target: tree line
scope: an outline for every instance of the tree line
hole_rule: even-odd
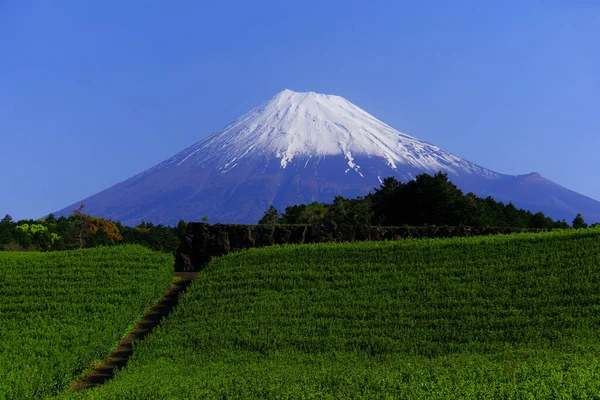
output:
[[[26,220],[14,221],[11,216],[7,215],[0,220],[0,250],[25,251],[51,251],[104,246],[112,246],[120,244],[139,244],[157,251],[175,253],[187,228],[187,223],[180,221],[176,228],[144,222],[134,227],[125,226],[120,223],[89,215],[84,213],[84,203],[68,217],[62,216],[58,218],[51,214],[47,217],[36,220]]]
[[[566,220],[556,221],[541,212],[534,213],[516,207],[511,203],[506,204],[496,201],[492,197],[482,198],[472,193],[465,194],[450,181],[447,174],[440,172],[434,175],[422,174],[405,184],[392,177],[385,178],[380,186],[366,196],[350,199],[339,196],[335,197],[332,203],[314,203],[288,206],[281,215],[276,208],[271,206],[260,219],[259,224],[320,224],[334,228],[340,224],[380,226],[403,226],[442,225],[505,228],[538,228],[549,229],[570,227]],[[572,223],[573,228],[583,228],[588,226],[579,213]]]
[[[447,175],[440,172],[434,175],[422,174],[407,183],[403,183],[392,177],[384,179],[381,185],[366,196],[354,198],[335,197],[331,203],[314,203],[288,206],[282,214],[272,206],[264,214],[258,224],[319,225],[335,228],[341,224],[380,226],[406,226],[440,225],[506,228],[539,228],[550,229],[571,227],[565,220],[556,221],[540,212],[535,213],[515,207],[512,203],[505,204],[496,201],[491,197],[481,198],[471,193],[465,194],[450,181]],[[43,219],[14,221],[9,214],[0,220],[0,250],[27,251],[48,251],[125,244],[139,244],[157,251],[175,253],[187,230],[187,223],[181,219],[176,227],[172,227],[143,222],[134,227],[125,226],[120,223],[84,214],[84,203],[69,216],[57,218],[52,214]],[[571,224],[573,228],[584,228],[588,226],[579,213]],[[208,217],[201,220],[207,222]]]

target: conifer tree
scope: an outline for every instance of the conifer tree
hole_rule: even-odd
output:
[[[572,225],[574,229],[578,229],[587,228],[588,226],[585,222],[581,214],[579,212],[573,221]]]

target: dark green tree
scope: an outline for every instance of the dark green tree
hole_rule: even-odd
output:
[[[257,224],[262,225],[275,225],[278,223],[279,217],[279,213],[276,208],[272,205],[265,212],[262,217]]]
[[[183,219],[180,219],[176,228],[176,232],[177,236],[180,240],[183,240],[186,234],[188,225]]]
[[[100,229],[95,232],[88,235],[86,239],[86,244],[85,242],[86,247],[90,247],[109,246],[114,245],[114,242],[110,240],[109,236],[107,232],[101,229]]]
[[[357,225],[371,225],[373,220],[373,210],[370,197],[359,197],[355,199],[347,199],[341,196],[336,196],[334,199],[332,204],[328,206],[328,210],[324,220],[325,224],[335,228],[340,224]]]
[[[531,218],[531,227],[540,229],[549,228],[551,229],[553,227],[554,223],[551,219],[546,217],[543,212],[536,212]]]
[[[382,219],[384,224],[398,226],[406,224],[413,225],[426,225],[430,224],[443,225],[461,225],[466,219],[464,195],[456,186],[449,181],[447,174],[439,172],[433,176],[426,174],[420,174],[413,180],[405,184],[401,184],[392,179],[384,179],[384,186],[374,194],[374,205],[376,209],[376,214]]]
[[[298,224],[302,224],[303,214],[307,207],[304,203],[300,205],[294,205],[286,207],[285,211],[282,215],[280,221],[281,224],[291,224],[289,225]]]
[[[574,219],[572,223],[572,227],[575,229],[578,229],[587,228],[588,226],[585,222],[581,214],[579,212]]]
[[[506,227],[519,228],[523,228],[528,224],[524,220],[522,215],[519,209],[517,209],[511,202],[504,206],[504,218]]]
[[[57,220],[54,215],[55,214],[50,214],[42,221],[45,226],[47,227],[50,232],[56,232],[57,226]]]
[[[178,247],[181,242],[181,240],[178,235],[177,228],[173,228],[159,224],[155,226],[156,225],[142,221],[138,226],[134,227],[121,226],[120,231],[123,237],[122,243],[133,244],[133,243],[141,245],[157,251],[168,253],[176,253]]]
[[[2,249],[3,248],[14,240],[13,235],[13,230],[10,224],[0,223],[0,249]]]
[[[398,208],[398,203],[404,184],[393,177],[388,177],[383,179],[379,188],[375,188],[375,192],[366,197],[371,200],[373,218],[373,222],[378,225],[392,225],[395,221],[399,221],[403,219],[403,211]]]

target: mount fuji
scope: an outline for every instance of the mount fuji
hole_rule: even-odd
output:
[[[181,219],[194,222],[208,215],[210,222],[241,223],[256,223],[271,203],[282,212],[286,206],[316,201],[329,202],[337,195],[352,197],[365,195],[379,185],[384,177],[393,176],[402,181],[413,179],[418,173],[446,172],[450,180],[465,192],[473,192],[482,197],[491,196],[497,200],[536,212],[541,211],[554,218],[572,220],[579,211],[588,222],[600,221],[600,202],[576,193],[550,181],[535,173],[515,176],[502,174],[485,168],[454,155],[434,145],[397,131],[340,96],[284,90],[219,131],[150,169],[84,200],[87,213],[132,225],[142,221],[174,225]],[[56,213],[67,216],[79,202]]]

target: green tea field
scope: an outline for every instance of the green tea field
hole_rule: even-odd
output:
[[[173,256],[155,253],[140,246],[121,246],[113,248],[102,248],[50,253],[20,253],[0,252],[0,399],[45,398],[55,395],[64,390],[95,362],[103,359],[126,333],[147,307],[158,299],[173,280]]]
[[[543,233],[457,239],[281,246],[245,251],[214,260],[196,279],[174,311],[148,338],[138,344],[128,365],[102,387],[74,393],[64,392],[61,397],[95,399],[139,399],[266,398],[288,399],[341,398],[516,398],[600,398],[600,229],[547,232]],[[15,363],[28,354],[66,366],[63,371],[78,371],[114,341],[132,319],[119,317],[126,308],[133,317],[150,300],[166,285],[166,279],[157,279],[156,291],[141,288],[127,280],[119,281],[97,296],[88,310],[78,302],[79,317],[93,314],[100,299],[115,299],[118,286],[135,298],[135,307],[123,303],[90,323],[92,333],[103,330],[104,344],[96,346],[87,359],[73,356],[63,361],[64,351],[37,334],[38,313],[75,313],[63,302],[37,304],[26,324],[2,317],[11,324],[10,336],[24,331],[25,340],[17,336],[7,343],[3,337],[1,351]],[[74,323],[63,328],[69,338],[90,350],[91,333]],[[25,390],[42,387],[31,384],[31,371],[20,366],[22,379],[8,375]],[[35,280],[19,281],[18,288],[30,287],[46,293]],[[67,382],[70,374],[63,372],[64,376],[44,376],[44,382]],[[75,268],[62,278],[79,280],[84,273]],[[40,371],[59,370],[43,363]],[[28,340],[36,340],[36,349],[27,347]],[[15,311],[18,320],[27,318],[22,311]],[[14,295],[15,285],[1,297]],[[12,370],[2,367],[4,376]],[[47,357],[55,350],[57,358]],[[13,348],[22,342],[24,349]]]

